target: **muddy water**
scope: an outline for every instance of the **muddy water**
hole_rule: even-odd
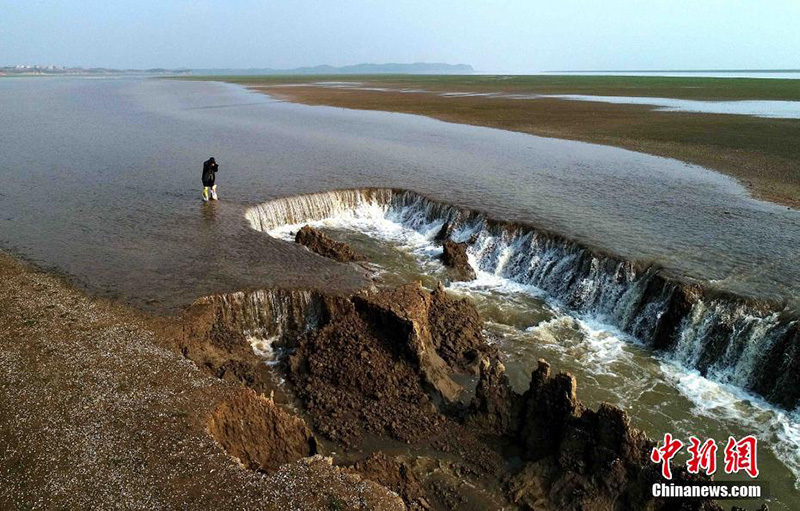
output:
[[[527,221],[627,257],[655,262],[741,293],[791,300],[800,295],[800,213],[750,200],[739,185],[727,177],[675,161],[607,147],[447,123],[413,116],[278,103],[265,95],[218,83],[131,79],[21,78],[0,80],[0,244],[47,266],[57,267],[94,290],[142,304],[170,306],[213,290],[266,285],[299,286],[313,283],[309,272],[324,272],[332,286],[357,286],[357,277],[324,262],[314,261],[271,241],[250,237],[242,217],[244,206],[280,196],[345,187],[390,186],[414,189],[464,206],[491,211],[494,217]],[[212,154],[220,163],[219,187],[223,202],[205,207],[198,201],[200,164]]]
[[[442,250],[431,240],[436,230],[421,233],[385,220],[338,218],[310,223],[338,240],[346,242],[370,259],[370,269],[380,285],[397,285],[418,280],[431,289],[442,280],[451,292],[468,298],[476,304],[484,320],[487,335],[501,350],[511,383],[518,392],[525,392],[530,381],[530,374],[538,359],[545,358],[558,370],[568,371],[578,377],[579,396],[588,407],[597,408],[602,401],[616,404],[628,410],[634,423],[655,439],[668,432],[683,440],[691,436],[716,439],[720,454],[729,435],[737,437],[755,433],[760,440],[759,459],[760,481],[768,483],[772,498],[768,500],[771,509],[793,510],[800,506],[800,492],[797,488],[800,461],[800,418],[777,409],[734,387],[717,384],[665,357],[655,355],[632,338],[592,318],[575,316],[551,302],[536,288],[517,284],[481,270],[473,282],[452,282],[448,271],[437,259]],[[291,242],[297,224],[270,231],[272,235]],[[725,476],[720,467],[717,480],[750,480],[743,476]],[[757,507],[752,500],[727,502],[751,508]],[[679,456],[677,463],[686,462],[686,457]]]
[[[340,290],[354,289],[366,283],[357,270],[336,264],[251,229],[244,218],[247,207],[271,198],[334,188],[388,186],[416,189],[433,197],[490,212],[496,218],[526,221],[628,258],[661,264],[677,273],[735,292],[796,303],[800,294],[800,213],[749,199],[741,186],[724,176],[675,161],[612,148],[452,124],[412,116],[287,104],[237,87],[220,84],[133,79],[22,79],[0,79],[0,245],[47,267],[55,268],[90,290],[158,310],[169,309],[210,292],[272,287],[321,287]],[[509,361],[509,370],[516,385],[522,387],[537,356],[578,374],[583,398],[593,404],[605,399],[626,406],[653,437],[665,431],[724,439],[726,435],[756,431],[769,448],[759,451],[762,472],[785,509],[800,509],[793,471],[798,465],[797,421],[732,388],[722,387],[652,355],[618,333],[587,318],[572,317],[542,299],[536,291],[483,274],[475,284],[450,286],[476,300]],[[433,259],[436,249],[424,240],[416,244],[398,234],[395,249],[365,241],[386,270],[386,278],[403,280],[441,270]],[[218,179],[222,201],[204,205],[198,200],[201,162],[213,154],[222,165]]]

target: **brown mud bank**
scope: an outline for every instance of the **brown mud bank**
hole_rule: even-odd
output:
[[[250,391],[240,393],[219,405],[210,416],[207,423],[208,432],[226,451],[248,468],[269,473],[273,472],[286,463],[317,454],[317,443],[313,435],[302,419],[293,415],[282,409],[271,399]]]
[[[267,232],[285,225],[302,224],[357,213],[365,206],[370,215],[383,210],[383,217],[446,244],[444,257],[463,272],[473,270],[467,256],[472,257],[477,269],[513,282],[533,286],[544,292],[548,300],[576,314],[599,318],[657,352],[707,376],[756,394],[781,407],[792,410],[800,403],[800,322],[798,304],[755,296],[745,296],[688,278],[656,265],[629,260],[531,224],[496,219],[483,212],[437,201],[409,190],[369,188],[341,190],[281,198],[252,207],[246,212],[251,226],[258,231]]]
[[[215,343],[204,356],[214,362],[193,364],[176,349],[182,339],[204,337],[200,323],[212,324],[220,321],[205,314],[169,319],[153,318],[118,304],[90,298],[53,275],[25,266],[0,252],[0,366],[0,509],[305,509],[404,509],[403,502],[392,492],[347,470],[333,466],[332,459],[313,454],[311,436],[302,420],[241,385],[208,376],[206,372],[234,381],[250,381],[266,391],[271,380],[257,372],[259,363],[248,366],[245,351],[232,347],[244,338],[232,338],[227,345]],[[257,472],[243,467],[242,463],[261,469]],[[178,340],[171,337],[175,332],[184,333]]]
[[[114,304],[92,300],[52,276],[31,270],[4,256],[0,271],[8,285],[1,291],[3,365],[8,371],[0,395],[3,444],[0,502],[11,510],[39,505],[75,508],[100,505],[110,509],[134,504],[152,508],[331,509],[722,509],[710,501],[652,499],[648,489],[659,473],[646,457],[652,443],[630,425],[625,412],[607,404],[596,411],[588,410],[577,400],[575,379],[565,374],[553,376],[544,361],[533,373],[529,390],[521,396],[510,389],[498,352],[484,336],[479,315],[469,300],[452,298],[441,286],[432,292],[412,284],[393,289],[370,289],[348,296],[293,290],[265,290],[210,296],[198,301],[177,318],[153,318]],[[689,478],[683,471],[677,471],[677,481]]]
[[[250,346],[253,335],[266,337],[277,356],[272,368],[287,379],[279,388],[287,403],[278,413],[275,402],[261,397],[257,416],[279,417],[291,433],[279,436],[264,422],[243,426],[248,420],[239,407],[221,414],[229,422],[221,441],[231,454],[259,471],[272,461],[257,461],[259,451],[278,461],[318,450],[332,452],[338,465],[397,492],[410,509],[722,509],[711,501],[653,499],[649,491],[660,478],[658,468],[647,459],[653,443],[631,425],[624,411],[606,404],[596,411],[587,410],[576,397],[576,381],[566,373],[552,376],[545,361],[533,373],[529,391],[520,396],[510,389],[498,351],[486,340],[477,310],[468,300],[453,298],[441,287],[429,292],[416,283],[391,289],[369,289],[355,295],[342,296],[294,291],[264,291],[207,297],[192,307],[205,311],[213,324],[196,340],[194,349],[175,348],[189,358],[195,356],[207,372],[220,376],[215,366],[207,366],[204,346]],[[319,437],[312,441],[300,419],[286,420],[291,409],[305,418]],[[278,449],[251,445],[253,441],[282,442]],[[240,383],[263,385],[258,378],[239,378]],[[691,480],[686,471],[677,471],[677,481]],[[235,359],[239,350],[229,349]]]
[[[343,262],[364,261],[365,257],[357,253],[350,247],[346,244],[335,241],[322,232],[307,225],[299,230],[295,236],[295,242],[304,246],[316,254],[333,259],[339,262]]]
[[[569,101],[553,98],[523,101],[516,99],[485,96],[479,93],[488,90],[495,92],[531,93],[531,89],[515,87],[512,92],[497,82],[487,85],[435,83],[413,84],[414,79],[395,84],[396,77],[384,78],[371,77],[356,88],[319,86],[313,83],[298,83],[298,77],[274,78],[247,77],[226,80],[246,86],[252,90],[297,103],[365,110],[377,110],[422,115],[450,122],[490,127],[548,137],[597,143],[695,163],[738,178],[755,196],[795,208],[800,207],[800,153],[795,142],[800,134],[800,121],[793,119],[773,119],[744,116],[678,112],[662,112],[651,106]],[[629,95],[635,87],[619,87],[612,92],[601,90],[598,95]],[[429,90],[433,93],[412,94],[397,90],[408,86]],[[443,96],[435,92],[452,90],[474,94]],[[570,94],[593,94],[590,88],[576,87]],[[659,91],[668,94],[694,89],[686,88]]]

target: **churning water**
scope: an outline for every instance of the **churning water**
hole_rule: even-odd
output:
[[[604,399],[624,405],[653,437],[668,429],[716,438],[756,431],[762,443],[761,468],[787,508],[799,508],[797,423],[789,410],[768,405],[765,399],[785,405],[795,397],[781,378],[795,374],[790,339],[800,291],[800,213],[751,199],[734,180],[689,164],[613,148],[448,123],[414,116],[288,104],[232,85],[139,79],[17,78],[0,80],[0,246],[61,272],[90,290],[163,311],[210,293],[275,287],[355,289],[367,283],[360,272],[254,230],[247,219],[264,200],[341,188],[396,187],[416,190],[432,198],[487,212],[492,218],[526,223],[528,231],[496,230],[468,215],[459,225],[457,236],[479,235],[470,253],[480,272],[478,281],[449,286],[475,300],[511,363],[508,368],[516,384],[522,386],[537,356],[578,375],[582,396],[592,404]],[[373,252],[387,279],[435,278],[440,271],[429,236],[447,208],[415,208],[410,202],[389,212],[385,202],[374,203],[368,216],[351,214],[352,206],[320,197],[281,201],[283,211],[261,207],[254,226],[266,231],[300,220],[309,208],[324,217],[357,221],[342,232]],[[200,203],[201,162],[213,154],[220,163],[220,203]],[[687,291],[683,310],[672,277],[707,290],[697,296]],[[673,329],[665,329],[662,311],[671,311]]]
[[[655,351],[653,335],[659,319],[670,313],[667,291],[675,283],[658,280],[658,272],[638,270],[623,262],[609,262],[562,239],[517,226],[494,225],[486,216],[436,203],[414,193],[394,190],[346,190],[276,200],[248,209],[247,216],[253,228],[289,242],[300,227],[308,223],[355,247],[372,261],[372,269],[382,282],[393,285],[418,279],[432,288],[438,280],[449,281],[448,271],[437,261],[442,249],[433,240],[446,221],[453,225],[452,238],[470,243],[468,254],[478,277],[470,282],[448,282],[450,291],[470,298],[479,307],[489,337],[501,347],[512,384],[523,393],[538,359],[547,358],[556,368],[574,373],[579,380],[579,394],[591,408],[607,401],[623,407],[631,414],[633,422],[656,438],[668,432],[679,438],[697,437],[717,439],[721,453],[728,436],[756,435],[761,441],[761,480],[770,482],[772,508],[793,509],[800,504],[797,488],[800,475],[800,415],[775,406],[749,391],[750,379],[771,369],[763,366],[765,354],[785,330],[797,327],[792,319],[779,320],[774,312],[753,310],[728,297],[697,297],[679,321],[671,343]],[[719,332],[709,325],[734,323],[712,370],[700,374],[697,353],[702,351]],[[748,346],[736,356],[730,355],[741,342]]]

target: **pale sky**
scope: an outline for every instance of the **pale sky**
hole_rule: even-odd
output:
[[[477,71],[522,73],[548,70],[735,69],[800,68],[800,0],[495,0],[491,1],[453,0],[138,0],[0,0],[0,65],[41,64],[127,68],[176,67],[205,68],[294,67],[324,64],[337,65],[396,62],[439,62],[472,64]]]

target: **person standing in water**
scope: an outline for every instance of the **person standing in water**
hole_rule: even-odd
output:
[[[204,203],[210,199],[213,200],[218,200],[215,181],[216,172],[218,171],[218,165],[213,157],[204,162],[202,176],[203,190],[202,194]]]

